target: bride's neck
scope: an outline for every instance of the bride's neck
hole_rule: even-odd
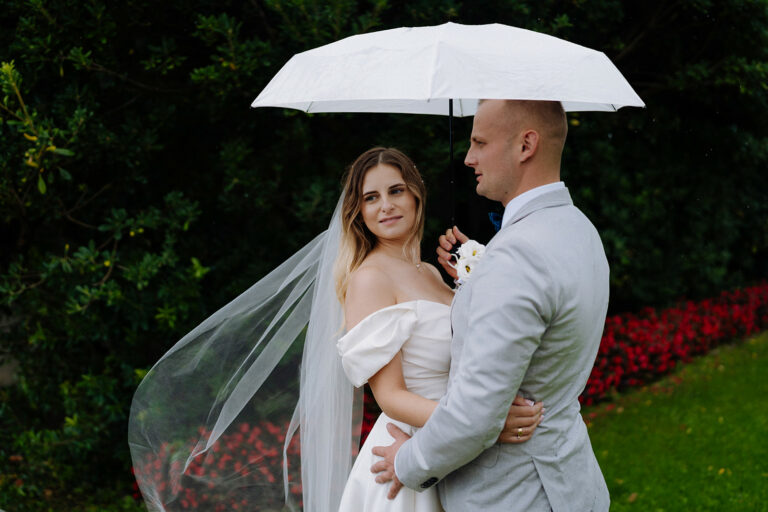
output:
[[[379,239],[373,251],[385,256],[415,264],[420,262],[420,253],[416,253],[417,261],[411,262],[410,259],[410,255],[406,255],[404,244],[399,241],[383,240]]]

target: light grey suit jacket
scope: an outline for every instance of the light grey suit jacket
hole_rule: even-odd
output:
[[[609,510],[609,493],[591,446],[578,401],[594,363],[604,325],[609,296],[609,270],[602,243],[594,226],[574,205],[566,188],[545,193],[529,202],[495,235],[470,279],[458,289],[452,305],[452,363],[448,390],[426,425],[401,447],[395,461],[396,475],[408,488],[425,489],[439,481],[440,498],[447,511],[572,511]],[[518,390],[524,397],[543,402],[546,412],[532,439],[522,444],[496,444],[510,405]]]

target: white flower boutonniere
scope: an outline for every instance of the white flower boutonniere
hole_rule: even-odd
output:
[[[457,252],[457,260],[455,264],[451,264],[457,271],[457,278],[455,282],[459,286],[467,282],[470,276],[484,254],[485,250],[485,246],[474,240],[469,240],[460,246]]]

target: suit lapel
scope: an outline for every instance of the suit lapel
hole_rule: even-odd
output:
[[[551,191],[541,195],[533,199],[524,205],[502,228],[499,233],[510,226],[518,222],[529,215],[539,210],[546,208],[568,205],[573,205],[571,197],[567,188],[563,188],[557,190]]]
[[[494,241],[505,230],[529,215],[539,210],[546,208],[570,205],[574,204],[566,187],[546,193],[533,199],[527,203],[513,216],[511,220],[504,225],[500,231],[496,233],[492,239],[488,242],[487,246],[488,250]],[[470,292],[466,287],[471,286],[471,282],[463,284],[459,290],[457,290],[451,305],[450,316],[451,328],[452,336],[454,331],[454,321],[464,321],[465,319],[456,318],[458,312],[454,311],[459,301],[460,294]]]

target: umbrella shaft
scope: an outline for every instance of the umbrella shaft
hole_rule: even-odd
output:
[[[455,184],[453,164],[454,157],[453,142],[453,99],[449,99],[449,164],[448,168],[450,185],[449,198],[450,215],[452,227],[455,223]]]

